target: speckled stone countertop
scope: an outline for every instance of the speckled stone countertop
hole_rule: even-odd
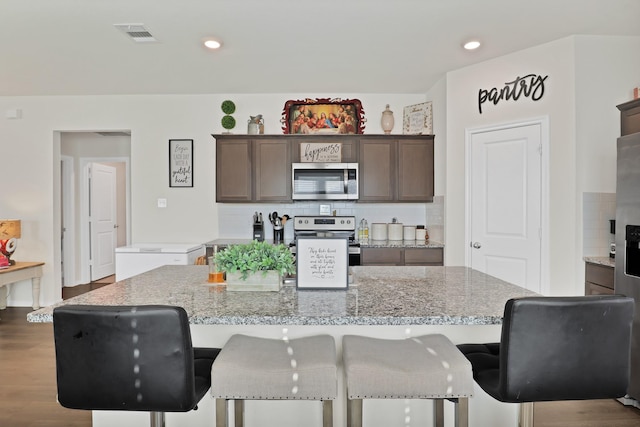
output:
[[[615,268],[615,258],[605,257],[584,257],[583,259],[584,261],[589,263],[602,265],[610,267]]]
[[[230,325],[456,325],[497,324],[501,322],[505,302],[510,298],[535,295],[534,293],[477,271],[464,267],[351,267],[354,279],[348,290],[297,290],[295,286],[284,286],[280,292],[228,292],[225,286],[211,286],[205,282],[209,269],[205,266],[164,266],[56,304],[123,305],[166,304],[183,306],[189,315],[191,324]],[[37,323],[51,322],[54,305],[29,313],[26,320]]]

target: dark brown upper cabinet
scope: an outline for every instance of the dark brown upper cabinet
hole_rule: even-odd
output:
[[[342,146],[342,162],[358,162],[359,168],[360,202],[432,202],[434,191],[434,135],[332,135],[328,136],[280,135],[243,135],[219,134],[213,135],[216,141],[216,201],[230,203],[265,202],[291,202],[291,163],[300,161],[306,143],[323,142],[339,142]]]
[[[368,140],[362,139],[360,145],[360,202],[432,202],[434,194],[434,139],[433,135],[417,136],[389,137],[383,139]]]

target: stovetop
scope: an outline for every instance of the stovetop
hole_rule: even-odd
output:
[[[350,253],[357,253],[353,251],[359,251],[360,243],[355,240],[356,220],[355,216],[296,216],[294,219],[294,234],[295,239],[299,237],[316,237],[320,238],[327,237],[343,237],[349,240]],[[291,248],[296,246],[296,240],[290,243]]]
[[[294,231],[344,231],[356,231],[356,221],[355,216],[294,216]]]

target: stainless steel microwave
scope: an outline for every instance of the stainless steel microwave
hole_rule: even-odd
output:
[[[292,163],[292,196],[293,200],[358,200],[358,163]]]

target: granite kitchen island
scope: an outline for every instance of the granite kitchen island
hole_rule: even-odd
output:
[[[339,353],[341,349],[341,337],[346,334],[358,334],[393,339],[400,339],[430,333],[443,333],[455,343],[498,341],[504,304],[510,298],[535,295],[529,291],[466,267],[351,267],[353,281],[347,290],[296,290],[295,286],[284,286],[280,292],[228,292],[225,286],[212,286],[206,282],[208,266],[164,266],[28,314],[29,322],[51,322],[54,306],[66,304],[115,305],[168,304],[184,307],[189,315],[194,345],[222,347],[231,335],[237,333],[281,339],[324,333],[334,336]],[[246,426],[321,426],[321,406],[315,402],[274,402],[248,401]],[[365,425],[376,427],[428,425],[431,415],[431,405],[419,401],[374,400],[365,402],[364,411]],[[474,398],[470,399],[470,426],[516,426],[517,405],[496,403],[477,386]],[[214,401],[207,396],[201,403],[200,410],[185,414],[167,414],[167,425],[214,426]],[[116,425],[120,427],[143,425],[149,417],[145,414],[95,411],[93,427]],[[334,426],[345,426],[344,385],[340,378],[338,399],[334,404]],[[408,410],[411,414],[409,422],[405,418]]]

